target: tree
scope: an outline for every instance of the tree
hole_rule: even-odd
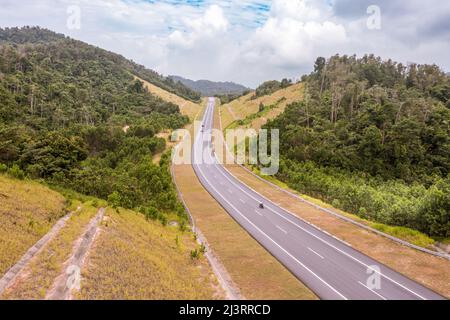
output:
[[[315,62],[314,68],[314,72],[320,74],[321,74],[324,69],[324,68],[326,64],[326,59],[323,57],[318,57]]]
[[[135,80],[133,84],[131,85],[130,86],[128,91],[131,93],[136,93],[140,94],[146,92],[146,87],[145,89],[144,84],[143,82],[139,80]]]
[[[120,194],[116,191],[113,192],[113,193],[109,195],[107,200],[109,205],[113,208],[116,209],[121,206],[121,199],[122,201]]]
[[[20,159],[21,166],[30,171],[34,177],[45,178],[50,178],[56,173],[60,173],[65,174],[70,170],[78,163],[87,158],[87,151],[81,139],[75,136],[68,137],[56,132],[51,132],[43,135],[38,141],[34,141],[26,145],[25,149]]]
[[[449,237],[450,235],[450,181],[448,177],[446,180],[443,179],[439,181],[428,190],[420,205],[419,212],[417,216],[419,225],[418,228],[426,233],[434,236]]]
[[[260,101],[259,108],[259,112],[260,112],[264,111],[265,107],[263,103],[261,102]]]
[[[178,217],[179,221],[188,221],[179,201],[169,173],[170,156],[162,155],[160,165],[153,164],[152,156],[165,150],[165,140],[155,135],[165,130],[182,128],[190,119],[181,115],[179,106],[165,101],[148,92],[142,79],[173,93],[191,100],[198,100],[200,96],[180,83],[176,83],[121,56],[40,28],[0,28],[0,162],[14,174],[44,179],[50,183],[88,195],[108,200],[113,207],[138,208],[153,208],[158,211],[157,217],[164,223],[167,216]],[[125,133],[123,127],[130,127]]]
[[[280,86],[282,88],[286,88],[292,85],[292,80],[284,78],[285,79],[282,79]]]

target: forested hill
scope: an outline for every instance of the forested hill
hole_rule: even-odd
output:
[[[358,170],[388,178],[400,178],[410,182],[432,175],[447,176],[450,168],[450,139],[449,135],[450,105],[450,79],[435,65],[411,65],[407,67],[391,61],[384,62],[379,58],[368,56],[361,58],[336,56],[326,61],[322,58],[318,59],[315,66],[315,72],[306,78],[308,98],[304,102],[293,105],[270,125],[282,129],[282,148],[289,157],[302,161],[311,160],[320,165],[337,167],[352,170]]]
[[[162,130],[180,128],[190,120],[181,114],[177,105],[166,102],[150,94],[142,82],[134,79],[133,74],[154,83],[160,81],[160,85],[177,92],[181,89],[190,94],[183,86],[172,86],[172,82],[118,55],[40,28],[0,29],[0,173],[7,171],[13,176],[44,179],[48,182],[86,194],[110,200],[114,205],[138,209],[154,218],[164,218],[168,214],[176,213],[185,220],[184,212],[178,201],[167,166],[170,162],[167,156],[162,157],[160,165],[151,164],[153,155],[165,151],[165,140],[155,135]]]
[[[359,59],[354,56],[334,56],[329,59],[318,58],[313,73],[303,78],[306,89],[305,99],[288,107],[279,117],[268,123],[267,128],[280,129],[281,168],[278,176],[296,189],[331,202],[337,207],[383,223],[412,227],[434,236],[450,236],[450,128],[450,79],[438,66],[412,64],[407,66],[389,60],[385,61],[373,56],[365,56]]]
[[[8,28],[4,29],[0,28],[0,44],[4,45],[9,44],[13,46],[19,46],[21,50],[26,50],[23,46],[38,45],[50,46],[50,48],[61,46],[62,48],[56,52],[59,58],[64,59],[64,53],[62,49],[77,48],[78,51],[84,51],[89,50],[91,54],[115,64],[120,68],[133,74],[163,89],[179,96],[197,102],[200,98],[200,94],[188,88],[180,82],[171,80],[171,78],[162,76],[156,72],[125,58],[122,56],[87,44],[76,40],[71,39],[61,34],[56,33],[49,30],[36,27],[26,27],[22,28]],[[81,56],[78,58],[85,58],[85,56]],[[22,51],[21,54],[26,53]]]

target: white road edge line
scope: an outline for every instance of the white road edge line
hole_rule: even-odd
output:
[[[308,250],[309,250],[313,253],[320,257],[322,259],[324,259],[324,257],[309,247],[308,246]]]
[[[344,251],[336,247],[325,240],[310,232],[289,219],[272,209],[273,208],[268,207],[268,209],[284,219],[289,222],[326,244],[350,258],[359,263],[367,268],[371,268],[368,265]],[[406,290],[420,298],[424,300],[428,300],[426,298],[417,293],[387,276],[382,273],[375,270],[376,273]],[[259,201],[240,186],[238,185],[223,173],[222,170],[219,170],[222,175],[233,184],[242,191],[255,200]],[[228,174],[241,183],[228,169],[218,163],[217,159],[217,155],[214,155],[215,164],[224,170],[225,170]],[[273,204],[277,206],[274,202],[268,199],[264,196],[252,188],[246,185],[246,187],[254,192],[264,199]],[[288,213],[294,218],[301,219],[287,209],[281,208],[279,205],[278,207]],[[331,236],[346,245],[350,247],[351,246],[338,238]],[[320,231],[317,227],[314,227]]]
[[[345,300],[349,300],[345,296],[336,289],[329,284],[324,280],[305,265],[289,252],[274,240],[258,227],[244,215],[230,202],[218,191],[205,175],[200,165],[195,164],[194,160],[194,164],[197,168],[205,180],[218,195],[227,203],[244,219],[264,236],[268,239],[278,247],[286,254],[297,263],[314,276],[320,281],[341,297]],[[196,154],[194,151],[194,159],[197,159]],[[214,161],[217,158],[214,156]],[[224,174],[219,170],[222,175]],[[251,198],[255,198],[252,195]],[[229,180],[228,177],[225,178]],[[195,141],[194,144],[195,146]]]

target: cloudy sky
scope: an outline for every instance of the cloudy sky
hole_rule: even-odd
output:
[[[228,80],[254,87],[266,79],[299,78],[302,74],[310,72],[316,57],[337,54],[357,54],[372,53],[402,62],[435,63],[450,72],[450,1],[431,0],[252,0],[27,0],[0,0],[0,27],[39,25],[121,54],[166,75],[175,74],[193,79]]]

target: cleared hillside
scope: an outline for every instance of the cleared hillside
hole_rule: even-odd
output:
[[[118,213],[110,208],[106,213],[99,236],[83,271],[83,282],[80,293],[76,297],[80,299],[201,299],[223,298],[223,294],[205,258],[191,259],[191,251],[198,249],[198,244],[194,241],[192,233],[181,233],[177,227],[163,227],[158,223],[146,221],[143,216],[132,211],[122,210]]]
[[[180,111],[183,115],[188,116],[191,121],[192,121],[200,109],[199,103],[195,103],[189,100],[183,98],[175,94],[165,90],[141,78],[135,76],[135,78],[143,82],[145,87],[152,94],[167,102],[172,103],[180,107]]]
[[[303,99],[304,91],[304,85],[301,83],[297,83],[287,88],[278,90],[270,95],[266,95],[255,99],[252,99],[256,93],[252,92],[229,103],[221,106],[222,118],[222,125],[224,129],[230,126],[233,122],[241,120],[241,124],[237,123],[234,125],[250,128],[260,129],[268,120],[276,117],[284,111],[287,105],[293,102],[299,101]],[[261,104],[263,104],[266,109],[259,114]]]
[[[0,174],[0,277],[21,258],[24,253],[37,241],[46,234],[57,220],[64,215],[66,203],[65,198],[61,195],[37,183],[13,179]]]
[[[116,210],[108,208],[98,227],[98,232],[83,264],[81,279],[81,291],[72,290],[72,298],[79,299],[206,299],[223,298],[223,294],[209,265],[202,255],[198,258],[191,258],[191,251],[200,249],[192,234],[186,231],[182,232],[177,225],[165,226],[157,221],[147,220],[143,214],[123,209]],[[1,276],[38,240],[47,233],[54,221],[64,213],[65,198],[61,194],[35,182],[17,180],[0,175],[0,195],[1,199],[0,214],[0,256]],[[50,297],[59,277],[66,273],[68,262],[84,235],[88,226],[97,215],[100,207],[107,205],[103,201],[74,194],[69,192],[72,214],[65,224],[34,257],[26,265],[4,292],[0,299],[45,299]]]

